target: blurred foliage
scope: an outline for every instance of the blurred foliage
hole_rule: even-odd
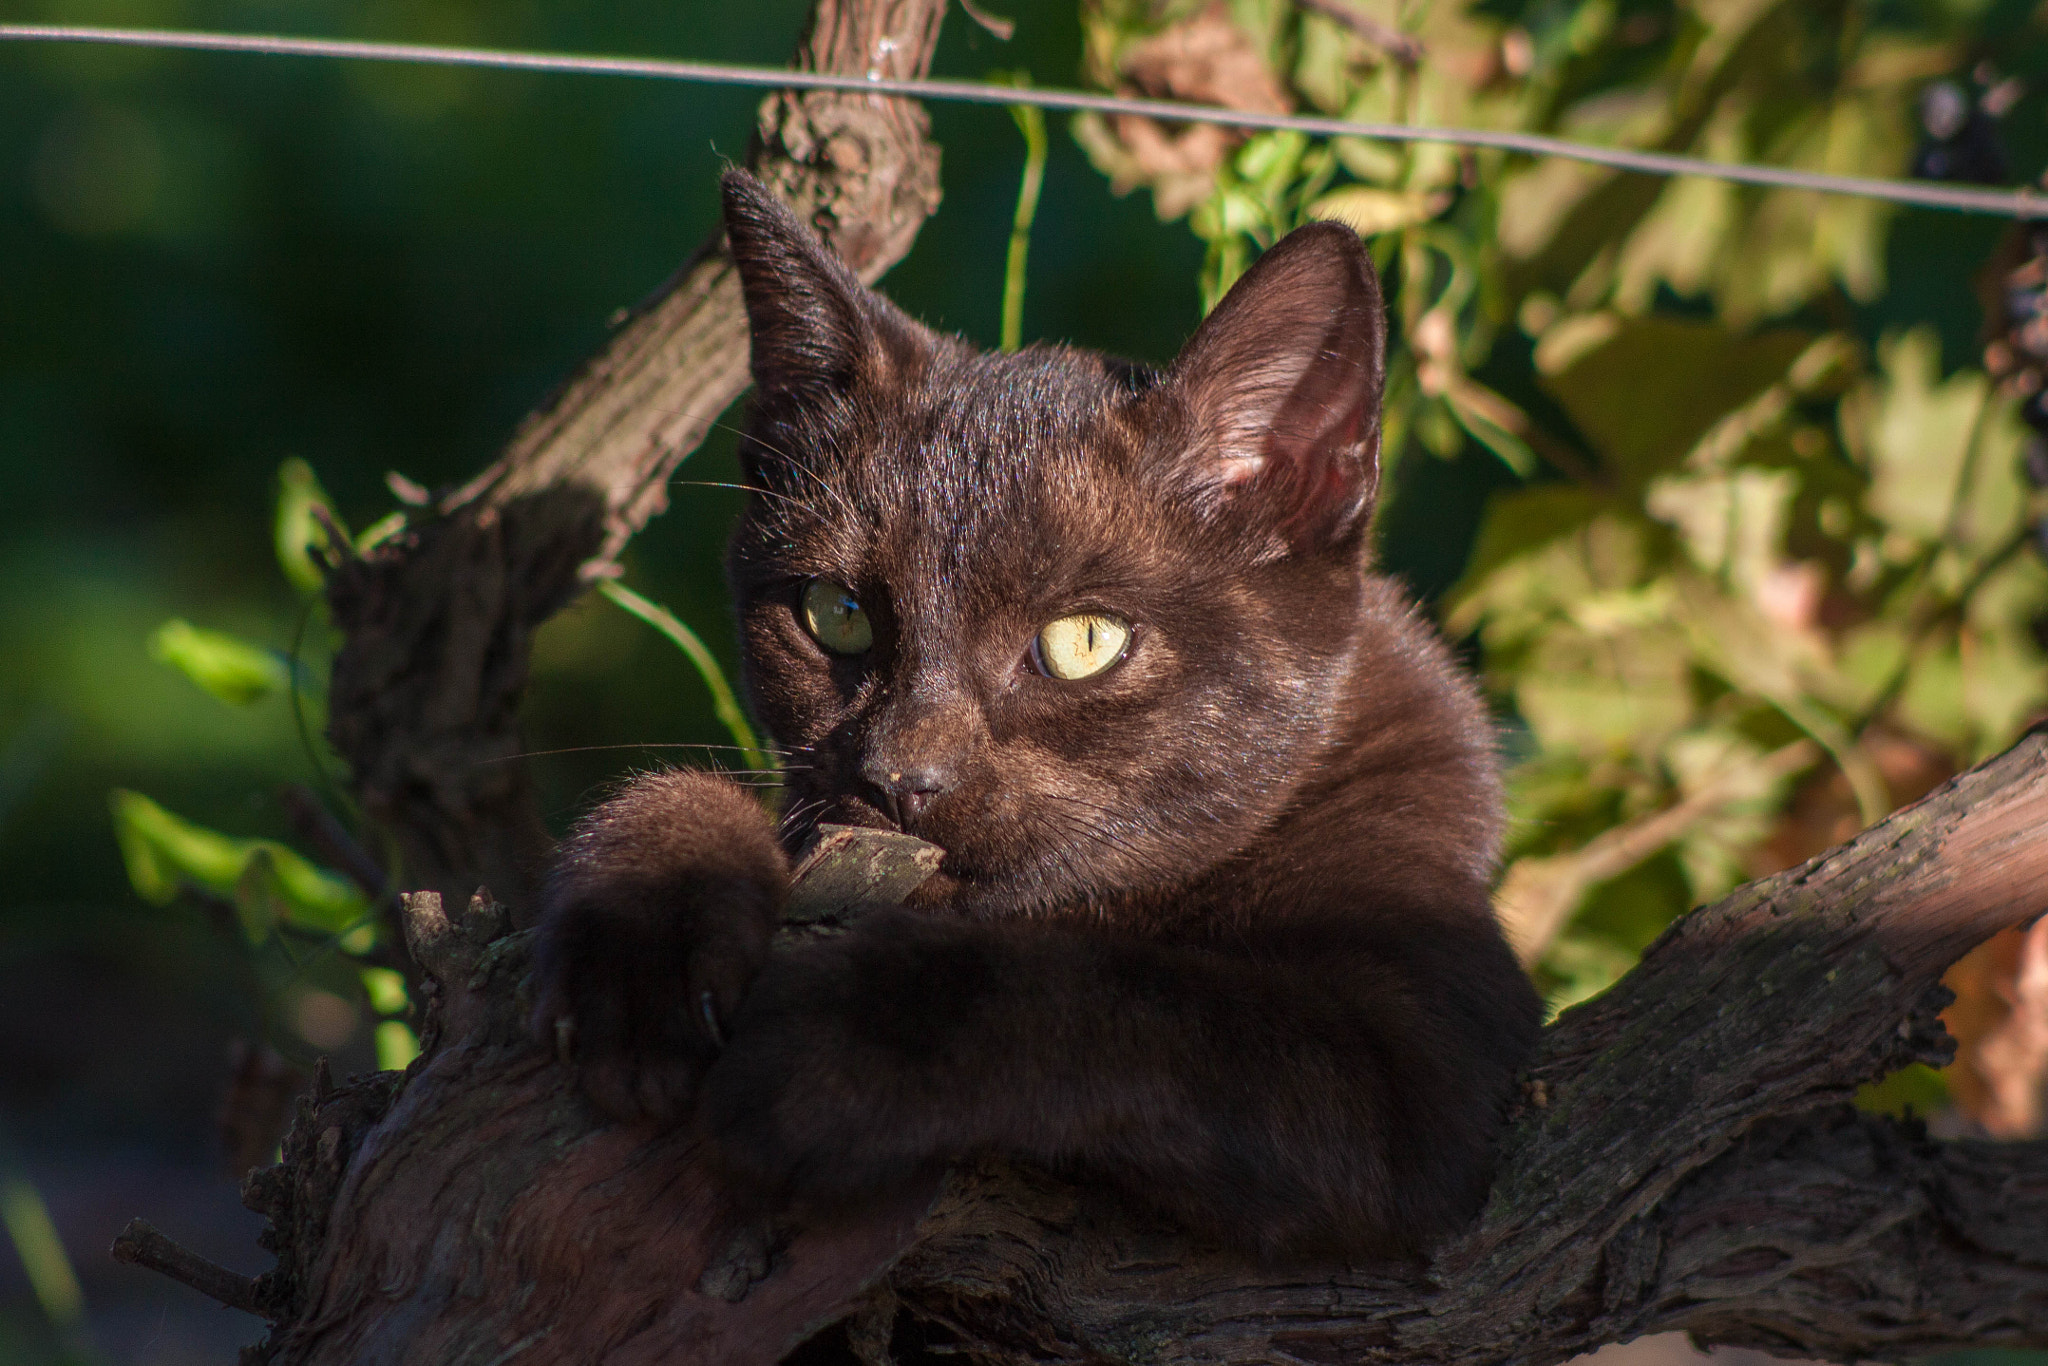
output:
[[[1146,187],[1206,245],[1201,290],[1212,303],[1262,247],[1313,218],[1343,220],[1367,237],[1385,276],[1393,325],[1382,458],[1408,483],[1411,462],[1486,450],[1505,470],[1468,559],[1441,604],[1449,631],[1474,642],[1486,677],[1515,726],[1512,845],[1499,905],[1560,1008],[1605,989],[1675,914],[1761,872],[1801,860],[2012,740],[2048,703],[2048,571],[2027,540],[2044,508],[2019,471],[2023,430],[2012,399],[1976,368],[1944,372],[1941,340],[1930,326],[1887,326],[1882,311],[1899,212],[1867,199],[1628,175],[1563,161],[1271,133],[1245,137],[1086,116],[1076,133],[1118,188]],[[1913,156],[1916,98],[1932,79],[2043,47],[2037,15],[1965,0],[1885,5],[1768,0],[1418,0],[1397,10],[1421,57],[1288,0],[1083,0],[1088,73],[1101,86],[1382,121],[1520,129],[1664,151],[1874,176],[1901,175]],[[1396,7],[1351,1],[1382,23]]]
[[[401,973],[380,964],[390,905],[384,878],[362,870],[354,878],[318,866],[281,840],[225,834],[180,817],[139,792],[117,789],[109,795],[115,834],[132,887],[144,901],[164,907],[187,895],[230,913],[248,950],[253,979],[262,991],[268,1041],[294,1052],[300,1039],[330,1048],[353,1032],[359,1002],[368,1005],[380,1067],[405,1067],[418,1053],[409,987]],[[347,534],[309,466],[293,458],[279,470],[273,541],[280,572],[304,600],[291,660],[232,634],[198,628],[179,617],[162,624],[150,638],[151,655],[221,702],[235,708],[287,695],[306,748],[316,747],[293,666],[304,647],[330,651],[334,642],[319,589]],[[296,802],[335,843],[352,839],[343,821],[312,791],[302,788]],[[377,870],[377,861],[365,849],[337,850],[357,869]],[[323,743],[310,757],[323,773],[339,763]],[[403,529],[403,515],[394,524],[376,531],[379,536]],[[347,811],[346,800],[330,789],[330,800]]]

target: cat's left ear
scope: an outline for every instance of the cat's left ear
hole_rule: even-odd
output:
[[[881,296],[870,291],[818,236],[752,175],[733,168],[721,180],[727,241],[739,276],[749,321],[751,370],[762,400],[812,401],[862,383],[887,385],[914,369],[927,349],[925,331]]]
[[[1332,222],[1300,227],[1264,254],[1238,281],[1200,327],[1168,372],[1160,397],[1170,397],[1189,425],[1179,432],[1176,477],[1205,507],[1237,507],[1297,551],[1321,548],[1345,540],[1364,523],[1377,493],[1385,328],[1379,283],[1365,247],[1353,231]]]

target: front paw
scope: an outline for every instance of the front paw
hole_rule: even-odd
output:
[[[687,1114],[699,1079],[717,1055],[728,1022],[767,955],[786,890],[787,866],[765,814],[734,785],[706,774],[677,772],[645,776],[591,815],[568,840],[549,879],[536,956],[536,1004],[530,1023],[538,1042],[566,1055],[581,1088],[602,1110],[620,1120],[676,1123]]]

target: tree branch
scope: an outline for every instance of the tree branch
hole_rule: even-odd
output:
[[[548,404],[525,420],[500,458],[471,482],[443,496],[402,535],[333,570],[327,596],[345,641],[333,667],[330,737],[351,768],[362,808],[397,839],[410,881],[456,899],[487,883],[521,914],[549,841],[535,808],[516,723],[534,631],[594,577],[608,573],[630,537],[666,504],[667,478],[747,385],[747,328],[736,278],[720,237],[713,237]],[[779,92],[764,100],[750,166],[815,225],[840,254],[870,282],[903,256],[938,199],[938,158],[922,108],[911,101],[859,94]],[[799,68],[910,77],[926,75],[944,10],[944,0],[819,0],[795,63]]]
[[[452,921],[431,894],[406,899],[411,949],[432,980],[425,1054],[403,1077],[387,1073],[307,1098],[280,1167],[252,1176],[247,1199],[270,1216],[279,1266],[258,1288],[279,1326],[258,1361],[305,1363],[399,1358],[479,1364],[522,1342],[521,1363],[690,1359],[767,1366],[827,1323],[849,1321],[872,1350],[896,1323],[927,1340],[1000,1363],[1364,1362],[1547,1366],[1606,1343],[1660,1330],[1820,1358],[1905,1361],[1948,1346],[2048,1346],[2048,1144],[1935,1143],[1917,1123],[1861,1115],[1844,1104],[1857,1085],[1912,1060],[1942,1061],[1940,972],[1975,942],[2048,906],[2048,737],[2035,735],[1842,847],[1681,919],[1607,995],[1569,1012],[1545,1032],[1484,1213],[1429,1265],[1249,1267],[1095,1191],[995,1161],[952,1172],[945,1185],[884,1193],[853,1223],[812,1224],[729,1195],[693,1134],[606,1126],[569,1090],[563,1070],[526,1040],[519,994],[529,937],[483,900]],[[845,846],[807,865],[785,935],[825,933],[918,879],[916,842],[836,836]]]
[[[116,1262],[138,1265],[175,1279],[226,1306],[259,1315],[263,1310],[255,1279],[224,1268],[173,1241],[145,1220],[133,1219],[115,1239],[109,1253]]]

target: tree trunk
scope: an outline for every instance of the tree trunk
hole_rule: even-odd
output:
[[[882,1196],[856,1221],[812,1226],[731,1199],[690,1135],[604,1125],[522,1028],[531,880],[548,846],[520,765],[516,716],[532,632],[615,557],[662,501],[664,480],[745,384],[745,322],[729,261],[715,239],[471,483],[440,498],[403,537],[334,569],[329,596],[347,641],[335,665],[331,729],[367,811],[398,839],[412,885],[404,927],[428,993],[422,1056],[408,1071],[315,1085],[276,1167],[251,1175],[245,1198],[269,1216],[277,1268],[252,1284],[193,1271],[274,1323],[251,1361],[475,1363],[698,1362],[766,1366],[820,1331],[872,1366],[922,1345],[1004,1362],[1552,1363],[1608,1342],[1668,1329],[1793,1355],[1901,1361],[1949,1346],[2048,1346],[2048,1144],[1935,1143],[1917,1123],[1860,1115],[1846,1104],[1857,1085],[1912,1060],[1943,1059],[1941,971],[1980,939],[2048,909],[2048,736],[2040,733],[1829,854],[1680,919],[1620,984],[1546,1030],[1483,1214],[1428,1265],[1250,1267],[1092,1191],[993,1161]],[[870,280],[901,256],[936,201],[936,156],[917,106],[880,97],[807,94],[768,99],[752,164]],[[820,0],[800,65],[921,75],[935,43],[942,0]],[[790,935],[822,933],[915,884],[925,855],[911,840],[841,834],[828,840],[800,881]]]

